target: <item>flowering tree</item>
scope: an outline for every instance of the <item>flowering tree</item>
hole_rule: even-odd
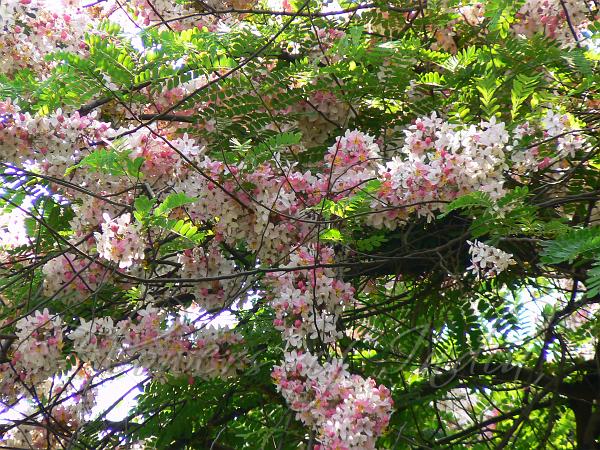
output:
[[[597,3],[572,0],[468,1],[257,0],[153,1],[0,0],[0,448],[338,449],[411,448],[600,448],[600,314],[600,193],[598,132],[600,91]],[[135,377],[139,392],[129,413],[120,421],[107,418],[121,398],[106,403],[106,383]]]

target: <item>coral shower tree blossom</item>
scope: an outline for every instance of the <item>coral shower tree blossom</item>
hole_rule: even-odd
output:
[[[202,248],[188,249],[178,256],[178,262],[182,264],[181,269],[182,278],[198,278],[216,276],[227,274],[235,271],[235,265],[232,261],[225,258],[217,245],[213,245],[206,249]],[[224,307],[227,301],[231,298],[235,296],[236,282],[229,280],[221,280],[217,279],[213,281],[202,282],[195,284],[193,288],[182,288],[179,292],[197,292],[200,305],[207,310],[212,310]]]
[[[504,123],[493,120],[465,128],[449,123],[434,113],[429,117],[419,118],[406,131],[405,143],[399,155],[393,156],[390,162],[379,166],[377,176],[383,183],[371,205],[374,210],[388,208],[387,212],[370,216],[369,221],[373,226],[394,228],[412,213],[432,219],[435,211],[441,211],[447,203],[462,195],[477,191],[485,192],[493,199],[499,199],[504,193],[504,177],[502,171],[506,169],[507,144],[510,137]]]
[[[388,389],[377,385],[373,379],[350,374],[340,358],[324,361],[304,350],[292,350],[285,353],[283,365],[274,367],[272,375],[277,387],[301,421],[314,429],[323,448],[374,449],[376,437],[386,428],[393,403]],[[308,341],[320,341],[324,343],[334,343],[343,335],[336,329],[344,306],[353,303],[354,287],[336,278],[333,270],[318,268],[311,270],[295,271],[271,277],[273,294],[272,304],[276,313],[275,328],[282,331],[283,337],[289,347],[306,348]],[[307,266],[319,264],[333,264],[334,254],[331,248],[301,248],[291,256],[289,266]],[[354,133],[355,138],[362,142],[361,137]]]
[[[64,362],[61,363],[62,356],[63,338],[62,321],[60,317],[50,315],[48,308],[41,311],[36,311],[33,315],[19,320],[16,325],[17,330],[18,346],[13,358],[13,364],[22,369],[18,371],[20,377],[37,377],[43,379],[64,366]]]
[[[589,8],[585,1],[569,0],[527,0],[520,9],[516,16],[517,20],[513,27],[514,32],[522,34],[530,37],[537,33],[542,33],[552,39],[555,39],[563,45],[571,47],[583,38],[582,31],[588,23],[587,16],[589,12]]]
[[[0,211],[0,262],[5,258],[9,259],[8,250],[14,249],[20,246],[25,245],[29,242],[26,232],[25,223],[27,216],[23,210],[14,209],[9,213]]]
[[[84,366],[77,370],[70,371],[68,381],[60,381],[53,378],[38,384],[36,388],[40,394],[44,394],[48,399],[54,399],[62,396],[68,399],[55,407],[53,418],[54,423],[66,432],[76,432],[88,418],[96,401],[97,389],[93,385],[93,371],[88,367]],[[9,447],[20,448],[60,448],[64,443],[63,439],[51,432],[47,426],[24,422],[4,434],[2,444]],[[30,406],[25,414],[35,414],[35,409]]]
[[[502,175],[510,150],[509,135],[502,123],[491,122],[462,129],[434,115],[419,119],[405,131],[405,145],[384,167],[380,150],[373,137],[356,130],[349,131],[328,148],[324,163],[327,172],[317,176],[291,171],[289,177],[278,177],[269,165],[249,174],[243,167],[227,166],[231,175],[223,177],[225,165],[201,157],[196,145],[183,144],[191,158],[195,158],[231,191],[239,189],[240,180],[251,180],[256,189],[252,194],[263,200],[257,205],[250,200],[241,207],[218,186],[193,177],[193,173],[173,163],[179,156],[172,151],[141,150],[129,157],[142,157],[150,173],[173,172],[182,180],[177,187],[202,199],[220,197],[220,208],[213,202],[196,202],[195,216],[205,220],[220,214],[218,239],[226,241],[232,232],[258,243],[271,224],[272,214],[260,204],[271,205],[274,211],[285,212],[276,226],[287,228],[276,249],[292,249],[292,236],[299,232],[310,238],[292,219],[303,207],[327,196],[339,200],[353,195],[370,179],[382,180],[370,205],[377,214],[366,218],[368,223],[394,228],[411,214],[429,216],[447,202],[467,193],[484,190],[493,200],[503,196]],[[343,310],[355,302],[353,286],[339,278],[333,269],[321,268],[294,271],[292,267],[335,264],[335,254],[332,248],[309,246],[292,250],[285,273],[268,275],[272,308],[275,312],[274,327],[281,332],[287,346],[297,349],[286,352],[284,365],[274,368],[273,375],[277,387],[303,422],[315,429],[324,448],[374,448],[376,436],[385,429],[393,403],[388,390],[371,379],[349,374],[341,359],[315,356],[303,349],[313,340],[334,345],[344,334],[337,328]],[[96,370],[131,361],[159,378],[169,375],[185,375],[205,378],[233,376],[245,366],[241,335],[228,331],[198,328],[178,318],[165,322],[166,316],[151,307],[138,312],[137,318],[114,323],[111,317],[85,321],[67,335],[78,358],[91,364]],[[74,218],[75,237],[84,237],[84,250],[91,251],[94,241],[98,256],[122,270],[131,269],[143,262],[147,246],[141,226],[130,214],[114,212],[115,218],[106,212],[100,221],[93,215]],[[183,251],[178,257],[182,278],[217,276],[215,281],[196,284],[196,289],[182,289],[195,294],[198,304],[209,310],[225,306],[236,284],[217,277],[237,270],[216,242],[211,247]],[[49,318],[47,309],[35,319],[40,331],[31,336],[44,336],[44,344],[37,340],[33,350],[16,354],[13,363],[18,377],[45,379],[66,361],[60,351],[64,334],[59,318]],[[109,277],[107,268],[72,253],[65,253],[44,266],[46,292],[73,288],[89,294]],[[486,277],[496,275],[514,263],[509,254],[476,241],[471,248],[473,274]],[[567,117],[549,113],[539,125],[546,135],[563,131]],[[581,145],[560,141],[559,155],[567,156]],[[45,160],[44,171],[68,167],[65,160]],[[13,376],[7,367],[3,392],[11,392]],[[407,208],[392,210],[393,214],[377,212],[384,203]],[[4,133],[28,142],[30,134],[13,134],[7,126]],[[91,246],[84,229],[96,229]],[[84,120],[78,128],[86,134],[89,122]],[[248,229],[235,215],[246,215]],[[13,153],[14,164],[26,159]],[[70,145],[77,145],[78,137],[74,134]],[[54,331],[42,333],[51,323]],[[23,336],[23,345],[32,340]]]
[[[494,247],[475,240],[474,242],[468,241],[469,247],[469,253],[471,256],[471,265],[467,268],[478,277],[493,277],[508,269],[510,265],[516,264],[516,262],[512,257],[513,255]]]
[[[0,6],[0,73],[11,74],[19,69],[28,68],[47,71],[54,65],[45,59],[46,55],[59,50],[68,51],[75,53],[84,53],[87,47],[84,41],[85,31],[91,31],[91,27],[97,24],[97,19],[89,15],[90,11],[82,8],[75,2],[66,1],[24,0],[6,0]]]
[[[99,255],[106,260],[114,262],[118,264],[119,268],[127,268],[132,266],[134,262],[138,262],[144,259],[144,242],[141,235],[141,230],[139,226],[131,223],[131,215],[127,213],[113,219],[106,213],[103,215],[104,221],[101,226],[101,233],[94,233],[96,241]]]
[[[526,0],[525,2],[515,3],[514,20],[510,25],[510,31],[516,35],[531,38],[538,34],[555,41],[564,48],[573,48],[583,41],[585,37],[585,31],[590,24],[589,16],[591,11],[590,2],[575,0]],[[430,48],[435,49],[443,49],[455,54],[457,50],[457,40],[460,36],[459,27],[464,24],[473,27],[479,26],[485,18],[486,8],[489,15],[489,6],[484,2],[458,2],[458,9],[454,4],[443,9],[448,12],[459,11],[457,17],[449,21],[442,27],[434,30],[435,41]]]
[[[17,341],[11,361],[0,364],[0,370],[3,375],[0,390],[6,397],[17,398],[19,391],[18,382],[39,383],[51,378],[55,374],[66,368],[70,358],[74,357],[97,370],[109,368],[117,364],[127,363],[145,370],[156,377],[179,376],[197,377],[205,379],[232,377],[247,364],[241,335],[231,330],[192,323],[184,317],[168,318],[165,313],[151,306],[137,312],[136,318],[122,320],[116,323],[109,317],[98,317],[91,321],[81,320],[79,325],[71,331],[58,315],[50,313],[48,309],[37,311],[16,323]],[[73,353],[69,356],[62,352],[66,342],[72,343]]]
[[[272,374],[278,389],[282,394],[299,419],[316,430],[322,449],[333,449],[342,448],[351,450],[366,449],[375,449],[375,439],[387,426],[393,405],[390,392],[386,387],[377,385],[372,378],[365,379],[357,375],[352,375],[347,371],[347,367],[341,359],[334,359],[323,364],[312,353],[293,350],[285,354],[285,358],[281,366],[276,366]]]
[[[271,276],[273,303],[276,315],[274,326],[283,333],[284,338],[291,347],[305,347],[307,339],[318,339],[325,343],[332,343],[342,336],[341,332],[337,330],[336,326],[344,306],[348,305],[353,301],[354,289],[350,284],[336,278],[332,269],[317,268],[312,270],[291,271],[282,275],[278,274]],[[335,260],[332,249],[324,247],[317,252],[314,248],[300,248],[291,255],[288,267],[309,266],[317,264],[333,264]]]
[[[185,250],[176,257],[182,278],[216,277],[214,281],[196,283],[194,290],[184,286],[181,291],[193,293],[199,306],[209,310],[225,307],[237,285],[218,276],[236,272],[235,264],[225,257],[219,242],[232,245],[241,238],[261,249],[266,260],[288,252],[287,272],[268,275],[270,303],[276,315],[272,325],[280,331],[287,346],[296,350],[286,351],[285,362],[273,370],[274,383],[301,420],[316,431],[323,448],[375,448],[375,439],[386,427],[393,403],[388,390],[371,379],[349,374],[341,359],[309,354],[310,342],[334,344],[344,335],[338,327],[342,312],[355,303],[355,289],[332,269],[319,267],[337,262],[333,248],[315,244],[294,248],[296,239],[313,240],[309,226],[294,220],[307,207],[327,198],[338,201],[354,196],[369,180],[380,180],[369,203],[374,213],[363,219],[372,226],[395,228],[412,215],[430,217],[459,196],[480,190],[495,200],[504,194],[502,171],[517,151],[508,145],[510,138],[504,123],[492,121],[464,128],[445,121],[436,114],[418,119],[405,130],[404,146],[384,166],[381,150],[373,137],[357,130],[348,131],[327,149],[321,174],[301,173],[290,166],[286,176],[280,176],[271,164],[263,164],[250,173],[244,166],[211,161],[189,137],[173,142],[180,152],[210,174],[214,182],[208,181],[182,163],[180,154],[154,136],[135,133],[127,137],[137,150],[127,157],[139,158],[156,186],[166,186],[174,176],[177,189],[195,196],[193,216],[204,222],[217,216],[215,241],[210,246]],[[115,322],[109,317],[85,321],[67,335],[76,356],[97,370],[130,361],[159,379],[171,374],[207,378],[235,376],[245,365],[242,337],[231,331],[199,328],[178,317],[169,319],[159,310],[149,307],[138,312],[136,318]],[[80,251],[90,252],[95,248],[103,264],[82,257],[76,252],[66,252],[44,265],[46,292],[76,290],[83,299],[113,276],[110,263],[121,271],[141,268],[148,247],[141,222],[114,207],[100,219],[85,207],[74,205],[81,214],[70,221],[75,234],[70,238]],[[62,171],[78,161],[76,150],[85,135],[88,139],[112,132],[103,123],[76,115],[68,118],[59,111],[52,119],[59,132],[40,124],[44,121],[13,110],[0,135],[14,164],[33,163],[47,173]],[[18,369],[12,374],[6,365],[3,392],[11,392],[14,375],[26,380],[47,378],[66,361],[61,353],[64,330],[59,317],[50,318],[47,310],[34,316],[39,332],[20,339],[19,345],[36,345],[26,353],[17,352],[11,364]],[[496,275],[514,263],[509,254],[476,241],[471,248],[473,274],[486,277]],[[550,112],[535,126],[545,136],[562,132],[570,126],[567,116]],[[558,141],[557,157],[568,157],[581,148],[581,141],[565,137]],[[101,186],[123,186],[122,180],[113,177]],[[516,131],[515,143],[527,133],[525,124]],[[61,145],[61,150],[50,152],[35,149]],[[240,185],[250,183],[254,189],[246,192]],[[77,191],[64,191],[78,201]],[[238,193],[241,202],[227,194]],[[32,153],[27,144],[37,142]],[[292,269],[304,266],[316,268],[303,270]],[[388,213],[378,211],[393,206]],[[42,332],[51,325],[53,331]],[[35,338],[43,335],[44,343]]]
[[[59,109],[46,116],[33,115],[29,112],[21,113],[17,105],[13,105],[10,100],[0,101],[0,113],[4,119],[0,123],[0,151],[3,157],[3,162],[13,164],[19,167],[23,166],[36,168],[51,175],[63,176],[67,168],[75,164],[82,156],[81,149],[88,147],[90,143],[101,140],[109,128],[109,124],[95,120],[96,113],[82,116],[77,112],[66,114]]]
[[[245,366],[246,362],[242,348],[243,338],[238,334],[225,328],[217,329],[211,326],[195,325],[181,316],[171,320],[160,310],[149,305],[143,310],[138,311],[135,319],[127,319],[114,323],[110,317],[102,318],[88,322],[84,320],[68,337],[73,343],[78,356],[94,364],[96,369],[107,367],[119,361],[127,361],[138,367],[146,369],[155,376],[164,378],[168,375],[196,377],[207,379],[218,377],[226,378],[234,375]]]
[[[549,110],[539,123],[526,122],[516,126],[512,138],[510,169],[515,175],[522,175],[543,169],[567,157],[574,157],[576,152],[584,148],[585,140],[579,132],[581,128],[571,116],[557,111]]]

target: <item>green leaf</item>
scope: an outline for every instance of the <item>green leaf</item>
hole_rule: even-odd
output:
[[[585,284],[587,290],[585,295],[589,298],[596,296],[600,293],[600,260],[594,261],[594,263],[592,268],[588,270],[587,274],[587,278]]]
[[[320,237],[321,240],[335,242],[339,242],[344,240],[342,235],[340,231],[337,229],[331,228],[321,232]]]
[[[514,80],[511,92],[511,101],[512,105],[511,116],[514,120],[518,116],[519,110],[525,101],[534,93],[536,88],[540,81],[541,75],[536,75],[529,77],[523,74],[518,74]]]
[[[134,202],[134,206],[135,210],[134,213],[134,217],[141,223],[144,219],[150,212],[152,208],[156,202],[156,199],[151,199],[143,195],[136,198]]]
[[[488,77],[482,79],[477,82],[476,87],[480,94],[480,100],[482,105],[482,109],[487,116],[490,117],[494,116],[499,109],[498,100],[495,95],[500,83],[497,77],[488,76]]]
[[[206,236],[206,232],[199,232],[198,227],[194,225],[191,221],[180,219],[176,221],[174,220],[168,220],[163,217],[155,217],[153,222],[157,225],[183,237],[197,244],[202,242]]]
[[[158,205],[154,212],[154,216],[159,216],[167,213],[174,209],[197,201],[197,198],[189,197],[182,193],[174,193],[168,195],[162,203]]]
[[[117,176],[131,176],[137,178],[141,177],[140,171],[145,161],[144,157],[138,157],[134,159],[130,158],[131,150],[125,149],[122,142],[116,141],[112,143],[112,148],[102,148],[94,150],[90,154],[85,156],[78,164],[70,167],[65,171],[67,175],[77,168],[85,167],[90,169],[95,172]]]
[[[127,162],[127,173],[138,178],[140,178],[142,174],[140,172],[141,168],[145,161],[146,160],[142,157],[138,157],[134,159],[128,159]]]
[[[489,195],[489,194],[479,191],[475,191],[475,192],[464,195],[456,199],[446,206],[446,211],[437,217],[442,218],[446,216],[451,212],[458,209],[467,209],[476,207],[489,208],[493,206],[494,204]]]
[[[97,149],[85,157],[77,164],[71,167],[67,170],[67,174],[76,168],[87,167],[93,171],[108,174],[115,176],[122,176],[127,174],[125,160],[122,154],[112,149]]]
[[[364,239],[356,240],[356,245],[357,249],[364,252],[376,250],[374,249],[381,247],[384,243],[388,241],[388,237],[381,233],[375,233]]]
[[[576,229],[572,230],[555,240],[544,243],[544,250],[542,254],[541,261],[546,264],[557,264],[567,261],[571,262],[581,256],[600,250],[600,227],[591,227],[593,228]]]

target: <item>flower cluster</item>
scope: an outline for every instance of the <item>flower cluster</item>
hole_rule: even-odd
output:
[[[512,255],[494,247],[477,241],[466,241],[469,245],[469,253],[471,256],[471,265],[467,268],[478,277],[484,277],[488,278],[493,277],[506,270],[511,265],[516,264],[516,260],[512,259]]]
[[[128,318],[115,323],[110,317],[101,317],[88,321],[81,319],[78,327],[70,331],[61,318],[45,309],[34,313],[16,322],[16,342],[12,344],[9,362],[0,364],[0,394],[4,403],[14,402],[27,384],[38,385],[62,373],[67,367],[68,356],[63,353],[65,334],[72,345],[72,354],[87,367],[97,371],[107,369],[119,364],[127,363],[146,370],[155,377],[177,376],[198,377],[205,379],[231,377],[247,365],[242,336],[230,329],[195,324],[180,316],[170,317],[158,309],[149,306],[137,312],[136,318]],[[77,391],[78,404],[84,414],[91,408],[93,391],[82,386]]]
[[[215,277],[233,273],[236,265],[229,259],[225,258],[218,245],[212,244],[206,249],[199,247],[192,249],[187,249],[178,255],[178,262],[182,265],[179,273],[182,278],[192,278]],[[192,288],[183,287],[179,292],[192,292],[196,294],[196,303],[207,310],[222,309],[233,296],[237,287],[237,282],[234,280],[216,280],[203,282],[194,283]]]
[[[133,13],[139,23],[146,26],[150,25],[157,26],[167,23],[170,28],[177,31],[193,28],[201,29],[205,28],[211,31],[218,31],[220,25],[226,25],[232,23],[232,19],[231,15],[222,13],[218,14],[206,14],[199,16],[193,6],[193,2],[187,1],[173,4],[165,0],[156,0],[152,1],[144,0],[134,0],[128,6],[129,10]],[[204,5],[207,11],[225,11],[232,8],[241,9],[247,9],[253,4],[253,0],[205,0]]]
[[[82,256],[67,252],[52,259],[45,264],[42,269],[44,276],[44,293],[50,297],[60,291],[62,298],[68,298],[69,294],[73,294],[76,298],[81,298],[96,292],[101,284],[109,279],[108,270],[97,263]]]
[[[68,338],[73,342],[73,349],[76,354],[80,355],[97,367],[108,367],[114,362],[115,354],[118,344],[118,340],[114,323],[112,318],[108,317],[99,317],[87,322],[84,318],[80,318],[80,324],[75,330],[68,334]]]
[[[16,448],[41,449],[52,449],[65,448],[72,442],[71,438],[91,413],[96,400],[96,389],[90,385],[93,377],[88,367],[84,366],[67,372],[67,379],[52,377],[45,380],[35,386],[37,395],[56,402],[51,409],[49,408],[38,426],[34,421],[21,424],[6,432],[2,437],[2,445]],[[36,410],[30,406],[24,414],[35,416]],[[60,427],[61,433],[51,432],[54,426]]]
[[[574,157],[576,152],[584,148],[585,140],[581,134],[579,128],[571,116],[549,109],[538,123],[526,122],[517,126],[514,130],[511,155],[511,171],[517,175],[522,175],[528,172],[534,172],[547,167],[557,161],[569,157]]]
[[[481,2],[463,2],[465,1],[450,5],[447,1],[442,6],[441,11],[453,17],[453,19],[445,21],[442,25],[435,24],[429,25],[430,30],[435,40],[430,47],[433,50],[444,50],[455,55],[458,49],[457,44],[465,31],[468,33],[472,32],[471,27],[479,26],[485,19],[485,4]],[[468,28],[464,31],[464,25]]]
[[[307,148],[322,144],[326,142],[333,130],[337,129],[336,125],[343,126],[349,117],[350,109],[348,104],[340,99],[333,93],[326,91],[316,91],[305,101],[301,103],[294,109],[303,114],[299,117],[297,125],[303,136],[303,142]]]
[[[352,375],[347,372],[347,366],[339,359],[334,359],[323,364],[319,362],[317,357],[308,352],[293,351],[285,354],[283,364],[274,368],[272,375],[278,390],[296,413],[296,417],[316,431],[320,449],[333,449],[364,450],[375,449],[376,438],[388,425],[393,403],[389,390],[383,386],[377,386],[374,380],[370,378],[365,379],[358,375]]]
[[[194,10],[181,3],[173,4],[163,0],[155,1],[151,3],[146,0],[133,0],[129,6],[131,10],[138,18],[142,25],[148,25],[160,23],[166,20],[170,20],[191,14]],[[174,20],[170,25],[173,29],[180,30],[191,27],[193,23],[189,20]],[[168,12],[168,15],[164,14]]]
[[[44,309],[42,312],[36,311],[34,315],[26,317],[18,321],[16,325],[16,333],[18,340],[17,349],[13,358],[13,365],[16,361],[22,366],[27,368],[27,374],[52,373],[58,369],[55,363],[61,353],[63,344],[62,322],[60,318],[56,316],[51,316],[48,309]]]
[[[97,249],[100,256],[105,259],[118,264],[118,267],[123,269],[131,267],[135,263],[144,259],[144,250],[145,246],[144,241],[141,236],[141,230],[139,224],[131,224],[131,217],[129,213],[124,214],[112,220],[106,212],[103,216],[104,222],[101,226],[102,233],[94,233],[97,245]]]
[[[60,318],[49,313],[48,308],[21,319],[16,324],[16,332],[17,342],[12,344],[12,351],[9,362],[0,363],[0,392],[3,398],[9,401],[15,401],[23,383],[38,384],[65,368],[65,361],[62,357],[63,341],[63,324]]]
[[[149,306],[138,312],[135,319],[127,319],[114,323],[111,318],[98,318],[89,322],[82,320],[78,328],[67,336],[73,341],[74,349],[80,359],[95,364],[97,369],[121,362],[129,361],[136,366],[147,370],[155,376],[161,378],[167,375],[209,378],[221,377],[226,378],[234,374],[246,364],[240,335],[228,329],[196,326],[179,317],[169,319],[164,312],[153,307]]]
[[[454,388],[447,392],[444,399],[435,402],[436,408],[448,417],[445,422],[450,429],[461,430],[473,425],[473,419],[477,414],[477,407],[481,407],[480,400],[476,393],[464,388]],[[488,411],[483,411],[482,414],[489,416]]]
[[[374,380],[348,374],[342,359],[336,359],[322,364],[317,357],[303,350],[293,350],[284,354],[284,360],[280,366],[275,366],[272,373],[276,386],[299,419],[316,431],[320,449],[374,449],[377,437],[387,426],[393,403],[389,391],[383,386],[377,386]],[[335,278],[334,270],[318,266],[330,265],[335,261],[332,249],[325,247],[300,247],[291,254],[288,267],[315,266],[311,269],[295,270],[270,276],[272,303],[276,315],[274,326],[281,331],[288,346],[299,348],[308,346],[309,340],[317,340],[324,343],[333,343],[342,336],[337,329],[338,319],[344,307],[353,301],[354,289],[351,285]]]
[[[542,125],[545,139],[556,138],[556,149],[555,153],[557,158],[574,157],[576,152],[583,147],[584,141],[583,136],[577,132],[578,128],[569,115],[560,113],[550,109],[542,120]]]
[[[513,32],[530,37],[536,33],[541,33],[552,39],[555,39],[566,47],[573,47],[577,41],[582,39],[581,31],[587,24],[587,15],[589,12],[585,1],[571,0],[527,0],[516,15],[517,21],[513,26]]]
[[[194,219],[214,224],[214,229],[217,241],[233,245],[241,240],[266,263],[276,261],[286,255],[293,243],[302,240],[309,229],[306,223],[295,220],[299,216],[307,214],[304,207],[317,203],[319,196],[315,194],[316,190],[315,183],[316,178],[307,171],[303,174],[293,171],[293,167],[285,167],[283,174],[269,164],[262,164],[250,171],[243,164],[231,165],[206,157],[197,166],[212,182],[191,171],[176,186],[177,190],[199,198],[190,208],[190,214]]]
[[[379,228],[384,227],[395,228],[400,220],[404,219],[414,212],[419,216],[433,218],[433,212],[442,210],[445,204],[462,195],[477,191],[486,192],[493,200],[501,197],[504,192],[503,186],[504,180],[502,171],[507,167],[505,160],[505,147],[510,138],[503,123],[498,123],[493,119],[488,122],[482,122],[479,127],[473,125],[465,129],[460,129],[456,126],[444,121],[435,114],[418,120],[406,130],[406,140],[402,151],[403,155],[394,156],[385,166],[380,166],[379,175],[382,185],[378,193],[379,198],[373,201],[371,206],[374,210],[388,208],[388,212],[369,215],[370,224]]]
[[[10,213],[0,210],[0,261],[4,260],[7,256],[7,252],[20,246],[25,245],[29,242],[25,227],[25,223],[26,215],[24,211],[18,209],[14,209]]]
[[[17,106],[5,103],[0,109],[13,110],[12,114],[6,114],[0,124],[0,152],[3,156],[3,161],[14,164],[19,167],[26,163],[30,165],[36,164],[42,171],[54,176],[62,177],[66,169],[76,163],[82,156],[81,149],[90,147],[89,143],[101,141],[110,129],[108,124],[95,120],[96,112],[82,117],[78,112],[66,116],[60,109],[47,116],[33,116],[29,113],[18,112]]]
[[[351,285],[335,278],[332,269],[315,268],[304,270],[296,270],[285,273],[270,276],[273,296],[272,305],[275,310],[276,317],[274,321],[275,328],[281,331],[286,342],[293,347],[300,347],[306,344],[307,339],[317,339],[325,343],[334,342],[342,336],[341,332],[337,330],[337,322],[344,307],[353,301],[354,289]],[[300,247],[290,257],[290,261],[287,267],[309,266],[333,263],[333,251],[327,247],[322,248],[317,252],[308,248]]]
[[[43,71],[49,69],[51,65],[44,59],[45,55],[60,50],[64,50],[79,53],[85,50],[84,35],[94,20],[85,9],[68,0],[60,1],[60,7],[57,8],[56,2],[47,2],[43,0],[7,0],[0,5],[0,73],[11,74],[19,69],[26,68]]]
[[[142,168],[144,174],[151,179],[156,180],[162,178],[162,183],[172,182],[172,178],[183,176],[188,168],[184,159],[196,160],[203,150],[195,141],[189,138],[187,134],[175,139],[172,138],[168,139],[159,131],[150,132],[145,130],[138,130],[126,137],[127,146],[133,149],[129,156],[133,159],[138,158],[144,158],[144,164]],[[126,130],[119,130],[116,134]]]
[[[69,445],[69,440],[61,436],[65,436],[76,431],[81,424],[81,418],[74,414],[72,408],[59,405],[52,409],[52,420],[45,419],[43,425],[38,425],[22,424],[13,428],[3,437],[2,444],[10,448],[27,449],[40,449],[38,450],[65,448]],[[60,426],[62,433],[54,433],[50,431],[52,426]]]
[[[334,28],[330,28],[326,29],[322,28],[317,28],[316,31],[317,42],[308,50],[308,55],[313,63],[325,63],[329,64],[337,62],[342,58],[333,52],[330,51],[336,42],[345,36],[345,32]]]
[[[335,199],[344,198],[358,189],[368,180],[374,178],[377,168],[377,162],[381,158],[379,148],[372,136],[356,130],[347,130],[344,136],[337,138],[335,143],[329,147],[325,156],[326,168],[320,176],[321,192],[331,195]]]

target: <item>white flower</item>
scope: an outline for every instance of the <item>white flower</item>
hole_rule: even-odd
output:
[[[117,218],[111,219],[108,213],[103,213],[104,223],[101,225],[102,233],[94,233],[97,245],[97,249],[100,256],[110,261],[117,262],[120,268],[127,268],[133,265],[134,262],[144,259],[144,250],[145,246],[141,237],[141,233],[138,225],[130,223],[131,218],[129,212]]]
[[[467,241],[470,247],[469,252],[471,256],[471,265],[467,268],[478,277],[482,276],[486,278],[490,278],[495,276],[505,270],[511,265],[516,264],[516,261],[512,257],[513,255],[496,248],[488,245],[476,240],[475,242]]]

